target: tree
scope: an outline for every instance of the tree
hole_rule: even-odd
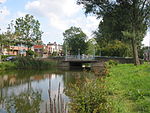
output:
[[[101,54],[104,56],[114,56],[121,57],[125,57],[127,53],[126,53],[128,49],[127,45],[126,45],[120,41],[116,40],[112,41],[114,42],[108,43],[107,47],[103,48],[101,48]]]
[[[126,4],[124,5],[118,5],[114,6],[113,10],[108,11],[104,14],[103,19],[103,21],[101,21],[97,30],[97,31],[94,32],[96,38],[95,38],[98,44],[99,45],[102,52],[102,55],[107,56],[120,56],[118,57],[132,56],[131,52],[131,47],[130,40],[126,40],[128,39],[123,35],[122,31],[128,30],[127,29],[126,23],[125,25],[127,19],[125,19],[125,15],[128,15],[129,12],[127,11],[126,7],[130,7]],[[114,44],[124,45],[124,47],[118,46]],[[121,52],[121,48],[125,51],[123,52],[122,50]],[[117,47],[119,47],[118,49],[114,49]],[[109,49],[110,51],[110,52],[108,51]],[[113,52],[111,51],[112,49],[113,51]]]
[[[133,48],[133,54],[135,62],[135,65],[138,65],[139,63],[138,53],[138,49],[137,49],[143,39],[148,26],[150,22],[150,1],[148,0],[114,0],[116,1],[108,0],[78,0],[77,3],[79,4],[83,4],[83,5],[85,9],[85,14],[92,13],[98,16],[96,17],[101,17],[103,18],[108,12],[116,10],[115,7],[118,6],[126,6],[124,5],[128,6],[123,8],[129,13],[124,15],[126,16],[124,20],[126,20],[121,22],[127,27],[125,28],[128,28],[123,31],[122,32],[124,36],[128,38],[128,39],[125,40],[131,40],[132,50]],[[124,14],[122,13],[124,12],[120,11],[120,14]],[[118,9],[120,10],[120,8]]]
[[[87,43],[88,44],[87,53],[89,55],[96,55],[97,51],[98,49],[99,51],[99,46],[98,46],[96,41],[95,38],[92,38],[88,40]]]
[[[70,28],[66,30],[63,34],[64,38],[64,48],[68,48],[67,49],[70,53],[72,55],[77,55],[79,51],[81,55],[82,54],[86,53],[87,47],[87,42],[86,44],[87,37],[85,33],[81,30],[81,28],[74,27],[70,27]]]
[[[33,16],[28,14],[26,15],[24,16],[26,17],[17,18],[15,22],[15,32],[18,36],[18,39],[21,40],[25,41],[25,43],[28,47],[28,48],[32,47],[34,43],[38,43],[41,39],[42,33],[43,33],[40,29],[40,24],[38,20],[35,20]]]
[[[5,38],[5,35],[4,34],[0,34],[0,63],[2,58],[1,59],[1,55],[3,54],[3,48],[5,41],[4,42]]]
[[[14,111],[17,113],[27,113],[31,112],[34,113],[38,113],[40,110],[40,104],[42,100],[41,97],[41,92],[39,91],[35,91],[32,89],[30,90],[29,90],[22,92],[21,93],[17,95],[13,95],[5,98],[6,111],[9,113],[13,113],[11,112]]]
[[[141,43],[146,33],[147,27],[149,23],[150,17],[150,1],[144,0],[143,1],[137,0],[133,0],[131,6],[129,18],[128,23],[130,24],[127,24],[129,29],[128,30],[123,32],[124,35],[129,37],[131,41],[133,50],[133,54],[135,62],[135,66],[136,65],[140,64],[138,56],[139,56],[138,53],[138,46],[142,44]]]

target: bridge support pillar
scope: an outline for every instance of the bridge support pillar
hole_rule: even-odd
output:
[[[62,67],[70,67],[70,63],[68,62],[61,62],[59,66]]]

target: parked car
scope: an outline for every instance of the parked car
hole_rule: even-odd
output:
[[[15,59],[17,57],[15,56],[10,56],[6,58],[5,61],[11,61]]]

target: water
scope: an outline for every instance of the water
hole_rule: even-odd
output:
[[[65,94],[64,89],[68,88],[70,84],[74,84],[78,81],[80,80],[81,81],[85,79],[85,77],[89,78],[93,78],[93,74],[89,72],[77,71],[79,70],[73,71],[63,71],[56,69],[55,70],[41,71],[35,70],[37,71],[27,71],[29,70],[23,71],[10,71],[2,73],[0,73],[0,113],[43,113],[50,112],[50,98],[53,99],[58,96],[58,89],[60,88],[60,94],[64,102],[64,103],[68,103],[70,101],[69,97]],[[60,87],[59,86],[60,83]]]

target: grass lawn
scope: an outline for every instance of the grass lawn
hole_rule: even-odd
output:
[[[120,64],[111,68],[109,71],[109,74],[107,78],[106,76],[106,85],[109,91],[109,99],[112,105],[113,112],[116,113],[150,113],[150,64],[146,63],[144,64],[139,66],[135,66],[131,64]]]

